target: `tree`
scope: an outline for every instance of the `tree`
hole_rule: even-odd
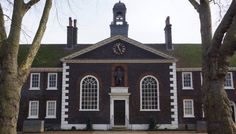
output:
[[[45,31],[49,15],[50,10],[52,5],[52,0],[46,0],[45,3],[44,8],[38,28],[33,40],[29,51],[23,62],[19,63],[17,61],[18,56],[20,35],[21,31],[22,21],[24,16],[31,8],[37,4],[41,0],[27,0],[27,3],[23,0],[15,0],[12,2],[9,0],[7,1],[13,4],[13,9],[12,13],[10,30],[8,35],[7,35],[5,26],[4,22],[4,18],[5,14],[1,3],[0,4],[0,134],[16,134],[16,128],[18,116],[19,108],[19,103],[20,99],[21,89],[28,76],[30,72],[31,66],[37,52],[40,46],[41,40]]]
[[[216,1],[212,0],[189,0],[198,13],[200,20],[201,37],[202,45],[202,62],[203,84],[203,99],[207,122],[207,128],[208,134],[236,134],[236,128],[235,124],[232,119],[232,112],[229,99],[228,99],[226,91],[224,89],[224,85],[225,77],[227,73],[229,65],[229,60],[233,55],[236,49],[236,0],[232,0],[231,4],[226,13],[222,19],[215,32],[213,36],[212,32],[212,28],[211,11],[210,3]]]

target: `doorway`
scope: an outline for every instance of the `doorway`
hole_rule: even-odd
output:
[[[120,125],[124,126],[125,124],[125,118],[126,120],[125,113],[125,100],[114,100],[114,125]]]

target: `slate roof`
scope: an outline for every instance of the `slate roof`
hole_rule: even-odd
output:
[[[174,50],[172,51],[167,51],[165,48],[165,44],[143,44],[145,45],[152,48],[157,50],[174,57],[178,60],[177,63],[177,67],[180,68],[201,67],[201,45],[199,44],[173,44],[174,46]],[[65,48],[66,44],[42,44],[38,53],[33,63],[33,67],[61,67],[62,65],[60,59],[73,53],[86,48],[94,44],[77,44],[74,49],[69,50]],[[29,45],[20,45],[20,49],[19,53],[18,62],[21,62],[29,48]],[[231,60],[230,66],[232,67],[236,67],[236,56],[235,54]]]

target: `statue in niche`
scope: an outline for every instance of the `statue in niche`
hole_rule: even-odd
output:
[[[124,86],[124,69],[121,67],[117,67],[115,70],[114,74],[115,86]]]

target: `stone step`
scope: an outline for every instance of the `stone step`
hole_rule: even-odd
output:
[[[115,126],[111,128],[113,129],[111,130],[118,131],[127,131],[128,130],[126,126]]]

